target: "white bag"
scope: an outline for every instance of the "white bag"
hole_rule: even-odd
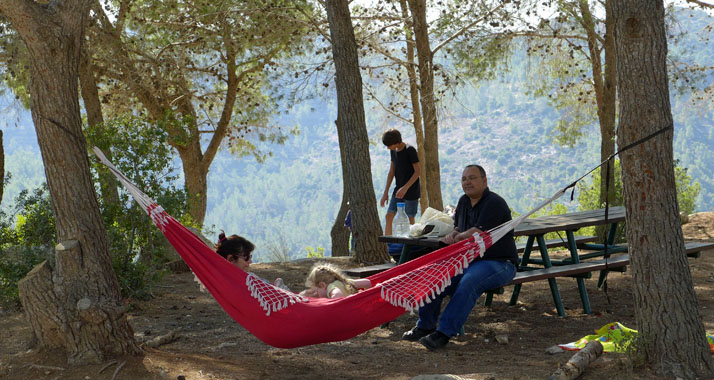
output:
[[[448,214],[430,207],[428,207],[421,216],[418,222],[410,226],[410,236],[415,237],[427,236],[428,237],[441,237],[446,235],[453,231],[454,226],[453,225],[454,221]],[[427,226],[432,226],[434,227],[427,228]],[[425,234],[424,231],[428,231]]]

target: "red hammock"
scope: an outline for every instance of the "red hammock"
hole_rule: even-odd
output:
[[[253,274],[244,272],[217,254],[192,232],[179,223],[133,184],[109,162],[99,149],[95,147],[94,151],[99,159],[109,168],[143,208],[198,278],[226,312],[243,327],[267,344],[281,348],[290,348],[326,342],[346,340],[394,319],[407,311],[412,311],[429,302],[449,284],[452,277],[463,272],[470,262],[480,257],[487,248],[535,211],[562,194],[563,190],[531,212],[496,228],[369,277],[373,287],[344,298],[333,299],[305,297],[276,287]]]

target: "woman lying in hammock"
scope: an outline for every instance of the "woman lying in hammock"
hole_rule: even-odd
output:
[[[215,252],[243,271],[249,272],[249,268],[252,261],[252,253],[255,248],[254,244],[243,237],[235,234],[226,237],[224,232],[222,230],[219,236],[219,241],[215,247]],[[290,291],[281,278],[277,278],[272,284],[278,287]]]
[[[350,279],[345,276],[340,269],[333,265],[328,263],[318,263],[313,266],[305,284],[309,288],[299,294],[309,297],[318,298],[340,298],[357,292],[357,289],[362,289],[371,287],[369,280],[363,279]],[[233,235],[226,237],[224,232],[219,233],[219,241],[214,250],[221,256],[243,271],[249,272],[249,268],[252,261],[252,253],[255,247],[253,243],[238,235]],[[277,278],[272,284],[278,287],[290,291],[290,290],[283,282],[281,278]]]

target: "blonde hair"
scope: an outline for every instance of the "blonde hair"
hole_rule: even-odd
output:
[[[357,289],[354,285],[353,280],[348,278],[338,267],[329,263],[321,262],[313,265],[312,269],[306,279],[305,286],[310,287],[317,286],[320,282],[324,282],[329,285],[331,283],[336,280],[341,281],[345,286],[347,290],[350,294],[356,293]]]

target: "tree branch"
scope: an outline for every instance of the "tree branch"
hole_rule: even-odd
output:
[[[689,3],[695,4],[702,7],[712,9],[714,9],[714,4],[710,4],[699,0],[684,0],[687,1]]]
[[[487,14],[471,23],[458,31],[439,44],[432,50],[432,54],[435,54],[438,50],[463,34],[471,28],[477,24],[481,22],[487,17],[491,15],[496,11],[500,9],[506,5],[506,2],[502,2],[499,6],[489,11]]]

